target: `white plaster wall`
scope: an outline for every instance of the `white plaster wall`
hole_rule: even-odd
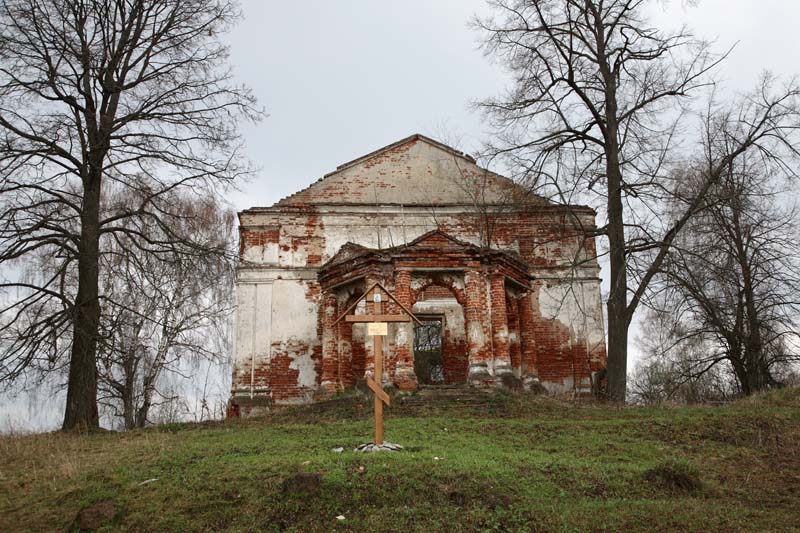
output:
[[[562,382],[548,382],[546,381],[541,383],[548,393],[552,395],[559,395],[574,391],[574,380],[572,376],[568,376],[563,378]]]
[[[241,391],[251,391],[264,390],[264,385],[252,382],[252,372],[253,364],[258,364],[269,361],[271,339],[272,281],[268,280],[257,283],[238,283],[236,289],[236,333],[234,357],[234,372],[240,379],[234,379],[234,389]]]
[[[253,312],[253,307],[255,303],[255,286],[250,284],[238,284],[236,288],[235,342],[234,347],[234,365],[236,371],[244,367],[244,363],[250,360],[252,356],[252,337],[255,326]]]
[[[347,213],[328,214],[321,217],[325,230],[325,241],[324,260],[330,259],[345,244],[350,242],[371,248],[386,248],[403,245],[442,225],[455,225],[456,221],[451,215],[437,214],[433,209],[421,212],[412,210],[396,210],[387,213],[377,212],[367,207],[355,212]],[[469,236],[455,235],[458,239],[478,245],[480,241],[479,236]]]
[[[311,301],[307,297],[307,284],[303,280],[289,279],[278,279],[273,282],[272,331],[273,339],[301,340],[305,341],[310,338],[316,338],[316,303]]]
[[[470,202],[478,198],[487,202],[502,202],[508,194],[509,182],[503,178],[498,179],[471,161],[457,156],[453,152],[428,142],[416,142],[396,148],[391,152],[377,155],[366,161],[347,163],[299,194],[303,199],[322,198],[335,203],[350,202],[365,204],[392,203],[440,204]],[[491,183],[492,187],[486,187],[486,183]]]
[[[286,280],[278,279],[274,281],[273,292],[273,301],[271,321],[273,343],[280,343],[280,349],[292,359],[289,368],[298,370],[298,386],[311,389],[315,387],[317,375],[312,358],[314,347],[318,342],[317,335],[317,302],[309,300],[307,294],[308,288],[308,282],[304,280],[292,279]]]
[[[245,250],[245,259],[255,265],[273,266],[277,262],[280,267],[297,268],[305,267],[310,253],[321,253],[324,262],[334,255],[347,241],[371,248],[385,248],[405,244],[428,232],[443,226],[452,228],[460,225],[459,215],[470,208],[439,208],[388,206],[358,206],[338,207],[321,207],[316,223],[323,228],[320,235],[325,237],[308,241],[308,218],[304,216],[293,216],[272,212],[242,214],[242,225],[251,226],[280,225],[280,245],[254,246],[253,251]],[[452,232],[457,239],[477,245],[481,244],[479,235],[464,235],[457,232]],[[321,249],[315,251],[318,242]]]
[[[254,340],[256,361],[261,360],[268,361],[270,356],[270,350],[272,335],[272,319],[271,319],[273,307],[273,282],[259,283],[255,285],[256,291],[256,300],[257,306],[254,314],[256,318],[256,328],[254,334]]]
[[[256,246],[250,246],[245,249],[242,257],[242,261],[245,262],[261,264],[277,264],[279,259],[279,248],[278,243],[266,243],[268,244]]]
[[[280,245],[255,246],[253,252],[245,251],[245,258],[254,265],[274,265],[276,261],[280,267],[293,268],[305,268],[310,255],[321,255],[323,262],[334,256],[345,243],[350,242],[371,248],[386,248],[405,244],[434,229],[443,228],[460,240],[477,245],[482,245],[479,234],[468,234],[458,228],[463,227],[463,214],[475,211],[469,206],[450,206],[445,207],[364,205],[360,206],[319,206],[314,216],[318,225],[323,228],[319,233],[319,238],[309,240],[308,216],[292,215],[268,210],[242,213],[242,225],[258,227],[280,225]],[[558,250],[566,268],[574,262],[578,242],[543,242],[537,246],[542,253],[551,254]],[[596,264],[589,263],[578,268],[585,276],[597,271]],[[519,253],[519,242],[513,241],[503,249]]]
[[[592,279],[578,281],[571,284],[567,283],[547,283],[541,286],[539,293],[540,312],[543,318],[550,319],[556,319],[569,327],[572,341],[575,342],[579,339],[587,343],[589,353],[604,345],[605,340],[604,333],[602,309],[599,281]]]

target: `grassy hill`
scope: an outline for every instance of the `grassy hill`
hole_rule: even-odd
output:
[[[371,439],[371,407],[356,397],[345,398],[311,409],[286,409],[263,419],[161,427],[140,431],[79,436],[58,434],[0,438],[0,531],[76,529],[81,525],[115,529],[174,531],[202,530],[389,531],[800,531],[800,390],[786,390],[720,407],[662,408],[617,408],[574,404],[550,399],[501,394],[459,405],[412,401],[388,411],[386,438],[407,448],[398,454],[354,454],[353,446]],[[344,445],[343,454],[330,450]]]

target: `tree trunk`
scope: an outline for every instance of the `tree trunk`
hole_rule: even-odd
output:
[[[747,370],[742,358],[742,349],[739,338],[729,341],[730,349],[727,357],[733,369],[734,374],[739,384],[741,393],[746,396],[751,393]]]
[[[599,74],[603,81],[605,102],[604,109],[605,128],[603,133],[604,137],[605,166],[607,185],[607,203],[608,217],[607,234],[609,241],[609,254],[611,281],[610,293],[607,305],[608,315],[608,356],[606,373],[607,399],[616,402],[624,402],[626,397],[627,373],[627,340],[630,321],[627,302],[627,288],[626,247],[622,195],[623,178],[620,157],[618,107],[616,98],[618,77],[612,66],[606,53],[607,37],[608,33],[601,13],[591,4],[587,4],[594,18]]]
[[[136,377],[138,366],[138,342],[139,328],[132,328],[129,347],[125,354],[125,359],[123,360],[124,386],[122,393],[123,411],[123,416],[125,427],[128,430],[136,428],[136,408],[135,404],[136,388]]]
[[[147,422],[152,401],[150,392],[145,392],[142,404],[137,411],[136,415],[135,426],[139,428],[144,428]]]
[[[624,402],[626,398],[627,372],[627,346],[629,323],[627,304],[627,277],[622,203],[621,198],[621,178],[615,153],[609,154],[608,171],[608,231],[611,279],[610,293],[607,305],[608,315],[608,339],[607,396],[611,401]]]
[[[81,239],[79,244],[78,271],[78,288],[73,317],[73,338],[71,350],[66,407],[62,429],[67,430],[79,429],[90,430],[100,427],[97,404],[97,381],[96,352],[100,318],[99,286],[100,188],[100,175],[92,175],[85,181],[84,202],[81,217]]]
[[[135,410],[133,389],[126,387],[122,397],[123,405],[123,417],[125,429],[129,430],[136,428],[135,417]]]
[[[736,249],[737,259],[740,265],[743,287],[744,307],[746,319],[746,328],[740,329],[744,346],[744,363],[747,370],[743,377],[747,380],[747,384],[742,383],[743,392],[747,395],[766,389],[771,379],[769,372],[764,362],[764,347],[761,334],[761,322],[756,305],[756,296],[753,284],[753,273],[750,266],[750,258],[747,251],[745,231],[741,224],[739,199],[735,198],[732,207],[733,238]]]
[[[626,248],[622,195],[622,173],[619,156],[616,90],[615,80],[607,69],[603,72],[606,85],[606,169],[608,196],[608,228],[610,272],[610,293],[607,305],[608,315],[608,358],[606,374],[607,384],[607,398],[614,402],[624,402],[626,398],[627,374],[627,350],[628,330],[630,322],[627,301],[627,287]]]

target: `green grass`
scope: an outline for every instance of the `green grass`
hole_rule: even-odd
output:
[[[370,410],[356,399],[341,401],[329,408],[291,409],[255,420],[169,426],[139,431],[78,436],[59,434],[0,438],[0,531],[74,528],[77,512],[100,502],[112,500],[119,512],[103,528],[155,531],[221,530],[368,531],[800,531],[800,390],[784,390],[722,407],[660,408],[620,408],[578,405],[547,399],[502,394],[488,400],[490,409],[402,411],[387,414],[386,439],[406,446],[401,453],[365,455],[352,452],[354,445],[371,440]],[[298,473],[317,474],[305,488],[292,481]],[[348,450],[338,455],[330,450],[340,444]]]

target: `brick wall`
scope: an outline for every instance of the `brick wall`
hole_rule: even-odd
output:
[[[447,381],[466,381],[469,353],[474,361],[488,365],[505,360],[518,376],[536,376],[554,391],[566,391],[605,365],[605,348],[594,239],[585,239],[577,227],[593,228],[595,214],[586,208],[568,209],[542,205],[523,211],[508,210],[485,216],[467,207],[462,210],[370,205],[365,202],[331,208],[325,202],[340,202],[362,188],[391,194],[398,174],[410,172],[410,147],[397,146],[348,170],[348,181],[332,182],[313,197],[303,193],[276,207],[240,212],[240,277],[246,274],[271,280],[281,279],[302,285],[303,292],[294,292],[289,300],[277,298],[271,302],[272,338],[257,348],[254,374],[249,346],[243,343],[234,366],[233,388],[241,393],[252,389],[278,403],[298,403],[310,400],[326,376],[334,375],[337,387],[350,387],[370,370],[372,361],[371,342],[364,337],[364,325],[340,324],[332,337],[324,337],[325,320],[330,320],[330,311],[320,313],[322,297],[314,272],[349,241],[369,248],[396,246],[437,228],[460,240],[479,245],[489,242],[495,248],[507,250],[526,263],[536,281],[530,291],[511,295],[478,264],[463,265],[476,273],[468,274],[461,289],[434,283],[406,294],[405,279],[397,287],[401,301],[427,301],[451,297],[455,289],[465,317],[464,336],[445,331],[443,348]],[[412,362],[395,326],[385,340],[389,373],[393,373]],[[561,296],[558,277],[587,278],[582,287],[590,302],[577,304]],[[308,334],[283,336],[283,321],[306,321]],[[337,357],[336,366],[324,367],[322,354],[325,341]],[[309,312],[286,319],[282,309],[305,304]],[[268,315],[265,310],[249,328],[263,328]],[[583,322],[577,309],[591,313],[591,320]],[[391,273],[385,273],[384,283],[395,286]],[[428,164],[422,171],[434,174],[436,164]],[[347,307],[341,300],[335,312]],[[248,331],[237,331],[237,335],[249,335]]]

